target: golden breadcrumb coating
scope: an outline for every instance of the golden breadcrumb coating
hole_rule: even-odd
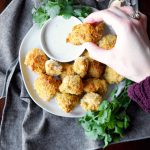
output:
[[[92,111],[97,111],[100,104],[102,100],[102,98],[99,94],[91,92],[92,93],[89,93],[85,94],[81,100],[81,103],[80,104],[83,109],[87,111],[91,110]]]
[[[63,68],[61,75],[62,80],[65,76],[70,75],[75,75],[75,73],[73,69],[73,64],[71,63],[62,63],[61,66],[62,64]]]
[[[99,45],[101,48],[108,50],[112,49],[115,45],[117,38],[117,36],[115,35],[109,34],[107,35],[106,35],[100,40]]]
[[[102,96],[106,93],[107,89],[107,84],[105,80],[103,80],[95,78],[88,78],[90,79],[86,79],[83,83],[84,83],[84,91],[88,93],[93,92],[97,92]]]
[[[67,113],[73,110],[75,106],[79,103],[79,97],[75,95],[64,93],[57,93],[56,96],[56,101],[58,105],[63,111]]]
[[[123,80],[124,78],[123,76],[119,75],[116,71],[111,68],[107,66],[105,70],[104,77],[109,84],[113,84],[115,83],[117,84]],[[112,49],[115,45],[117,38],[117,37],[118,36],[109,34],[105,36],[104,36],[100,42],[99,45],[101,48],[108,50]]]
[[[101,38],[105,27],[105,23],[103,22],[99,22],[101,23],[96,24],[95,28],[97,31],[101,36]]]
[[[30,50],[27,54],[25,58],[25,60],[24,64],[28,66],[31,70],[37,73],[45,73],[45,63],[47,59],[47,58],[43,51],[37,48],[34,48]]]
[[[90,63],[89,62],[89,67],[87,75],[89,77],[100,78],[102,75],[104,71],[105,66],[101,63],[95,60],[91,59],[89,59]]]
[[[62,82],[62,83],[59,88],[60,92],[65,93],[73,94],[78,95],[80,95],[83,91],[83,84],[81,79],[79,75],[71,75],[64,77],[64,78]]]
[[[48,101],[55,96],[55,95],[59,90],[59,86],[61,82],[62,81],[58,80],[51,76],[44,74],[40,74],[36,80],[34,82],[34,88],[41,99],[46,100],[44,101]]]
[[[99,86],[98,92],[101,96],[105,95],[108,89],[108,83],[104,80],[100,80],[100,85],[102,86]]]
[[[82,57],[78,57],[74,62],[73,67],[74,72],[78,74],[78,76],[79,74],[81,78],[82,76],[82,78],[87,74],[89,63],[89,59],[85,57],[81,56]]]
[[[110,84],[115,84],[116,83],[117,84],[123,80],[125,78],[123,76],[119,75],[116,71],[111,68],[107,66],[105,70],[104,77],[106,81]]]
[[[98,27],[97,25],[97,29],[93,24],[86,23],[82,23],[84,24],[80,24],[73,27],[72,31],[68,36],[66,40],[66,41],[71,43],[75,45],[79,45],[84,43],[87,42],[92,42],[97,44],[100,39],[101,39],[102,35],[103,34],[99,32],[102,30],[102,24],[101,26],[101,30],[100,28],[100,24]]]
[[[56,61],[52,60],[47,60],[45,64],[46,73],[47,75],[56,76],[61,74],[63,68],[61,64]]]

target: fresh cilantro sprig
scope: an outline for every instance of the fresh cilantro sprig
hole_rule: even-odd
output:
[[[64,18],[68,19],[72,16],[78,17],[79,19],[83,20],[83,18],[87,17],[92,11],[92,9],[91,8],[87,6],[83,6],[81,5],[77,7],[72,4],[74,4],[74,0],[43,0],[39,8],[34,8],[32,12],[33,16],[33,21],[39,25],[40,26],[42,26],[45,22],[47,20],[50,18],[53,18],[59,15],[63,16]]]
[[[111,97],[114,99],[110,102],[106,100],[104,100],[100,105],[98,111],[94,112],[91,111],[87,112],[87,114],[79,120],[80,124],[81,124],[85,131],[85,135],[95,140],[103,140],[104,142],[104,147],[105,147],[111,142],[115,142],[119,140],[123,135],[124,131],[129,127],[130,123],[130,119],[126,112],[128,107],[130,103],[130,99],[127,94],[127,90],[128,86],[132,83],[131,81],[126,79],[125,81],[125,85],[123,90],[117,97],[116,94],[118,90],[118,86],[114,89],[111,95]]]

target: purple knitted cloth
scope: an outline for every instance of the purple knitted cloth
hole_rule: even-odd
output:
[[[150,112],[150,77],[147,77],[147,78],[139,83],[135,83],[131,85],[128,89],[128,95],[133,101],[137,102],[144,111],[149,112]]]

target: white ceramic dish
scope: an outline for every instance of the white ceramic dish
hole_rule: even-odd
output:
[[[46,54],[48,57],[54,60],[61,62],[69,62],[74,60],[82,54],[84,50],[84,48],[82,45],[76,46],[72,44],[66,42],[66,39],[68,35],[72,30],[73,26],[82,23],[78,18],[72,16],[70,19],[66,19],[61,16],[58,16],[53,19],[49,19],[42,28],[41,31],[41,43],[42,49]]]

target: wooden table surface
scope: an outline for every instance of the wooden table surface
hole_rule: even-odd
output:
[[[106,150],[147,150],[148,148],[149,146],[150,148],[150,139],[146,139],[148,140],[142,140],[138,141],[130,142],[119,144],[115,144],[110,146],[105,149]],[[150,0],[139,0],[139,4],[140,10],[141,12],[147,15],[148,21],[148,26],[147,31],[150,38]],[[0,12],[4,11],[3,10],[11,0],[0,0]],[[1,118],[1,114],[3,109],[4,103],[4,101],[0,101],[0,120]]]

